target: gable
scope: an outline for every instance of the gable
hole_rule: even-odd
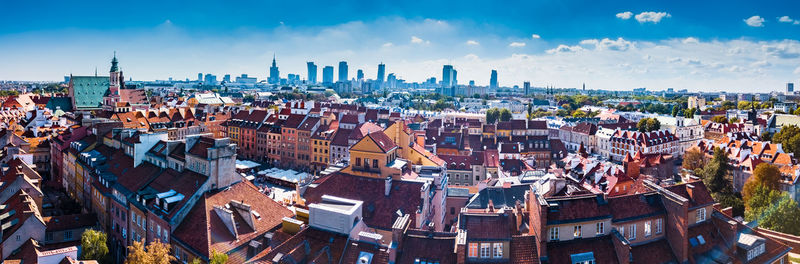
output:
[[[361,139],[361,140],[351,147],[350,151],[375,152],[373,153],[384,153],[381,149],[377,144],[371,137],[367,136],[366,136]]]

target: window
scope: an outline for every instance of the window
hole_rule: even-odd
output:
[[[599,234],[597,235],[604,234],[604,223],[602,222],[598,222],[596,225],[596,233]]]
[[[553,227],[551,228],[550,229],[550,240],[558,241],[559,239],[559,228],[557,227]]]
[[[502,258],[503,256],[503,244],[501,243],[494,243],[493,246],[493,258]]]
[[[373,162],[373,168],[378,168],[378,161],[376,158]]]
[[[468,256],[474,258],[478,257],[478,243],[469,243],[469,249]]]
[[[45,241],[52,241],[53,239],[53,233],[51,232],[47,232],[45,237]]]
[[[489,243],[481,243],[481,247],[480,256],[482,258],[489,258],[490,256],[490,248],[491,244]]]
[[[662,219],[657,219],[656,222],[656,234],[660,234],[662,231]]]
[[[63,234],[65,242],[67,240],[71,240],[72,238],[72,232],[70,229],[69,231],[65,231]]]
[[[578,225],[577,225],[575,226],[574,227],[574,237],[581,237],[581,230],[582,226]]]
[[[361,158],[356,158],[356,166],[361,166]]]
[[[644,233],[645,237],[647,237],[651,236],[651,221],[646,221],[644,225]]]
[[[635,240],[636,238],[636,224],[632,224],[630,225],[629,240]]]
[[[369,168],[370,159],[364,159],[364,166],[365,168]]]
[[[704,221],[706,216],[706,209],[704,208],[699,208],[701,209],[697,209],[696,214],[696,222],[698,223]]]
[[[618,230],[620,234],[624,237],[624,235],[625,231],[624,226],[620,226]]]

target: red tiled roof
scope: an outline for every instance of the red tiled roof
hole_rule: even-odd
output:
[[[592,252],[596,263],[613,264],[618,262],[616,254],[612,240],[612,236],[601,236],[601,237],[578,239],[560,242],[551,242],[547,244],[547,256],[549,261],[548,264],[572,264],[571,259],[572,254],[588,252]]]
[[[589,219],[610,218],[612,212],[606,201],[604,201],[602,195],[591,195],[587,195],[575,196],[566,198],[552,199],[546,200],[550,203],[558,203],[558,209],[547,213],[547,225],[582,221]]]
[[[645,194],[635,194],[619,196],[608,198],[608,203],[612,213],[614,222],[619,222],[632,220],[644,217],[655,216],[653,215],[664,214],[664,211],[660,195],[654,192],[650,192]]]
[[[96,226],[98,223],[96,214],[92,213],[88,214],[84,214],[64,215],[59,216],[43,217],[43,219],[46,225],[46,229],[48,232],[57,231],[67,230],[81,228],[90,228]]]
[[[317,203],[321,202],[321,197],[326,194],[344,198],[363,201],[363,219],[368,226],[386,230],[390,230],[397,216],[396,212],[400,210],[403,214],[411,214],[412,227],[414,222],[416,211],[421,204],[420,193],[424,183],[411,181],[393,180],[390,195],[385,197],[385,180],[352,175],[339,172],[331,175],[317,186],[308,188],[305,193],[306,204]]]
[[[333,137],[331,141],[331,145],[342,146],[349,146],[348,139],[353,130],[348,129],[338,129]]]
[[[689,209],[694,208],[700,206],[704,206],[709,205],[715,203],[707,188],[702,181],[688,182],[690,183],[679,184],[667,187],[666,189],[679,195],[690,200],[690,204]],[[689,193],[689,185],[693,186],[692,190],[691,195]]]
[[[631,247],[631,254],[633,259],[633,263],[677,263],[677,259],[673,253],[671,247],[666,239],[658,239],[644,244],[636,245]]]
[[[510,253],[510,260],[512,264],[536,264],[540,263],[537,247],[538,247],[538,242],[535,236],[531,235],[516,235],[512,237],[510,245],[511,248]]]
[[[397,147],[397,146],[394,141],[390,138],[382,131],[378,131],[368,134],[368,135],[384,153],[386,153],[393,149]]]
[[[457,233],[443,232],[432,232],[410,229],[404,235],[401,253],[398,259],[397,263],[415,263],[415,259],[426,260],[429,262],[448,263],[456,263],[457,257],[454,251],[456,238]]]
[[[459,229],[463,230],[467,230],[467,240],[490,240],[495,239],[504,240],[509,239],[515,234],[516,224],[509,215],[490,213],[470,213],[468,214],[461,214],[459,222]]]
[[[302,230],[281,244],[272,248],[271,250],[265,250],[253,257],[248,263],[275,263],[273,261],[279,253],[283,256],[278,263],[327,263],[328,258],[334,263],[338,263],[347,244],[348,237],[345,236],[309,227]],[[314,258],[324,260],[319,262],[313,262]],[[291,262],[284,258],[292,258]],[[307,248],[309,253],[305,254]]]
[[[264,195],[253,185],[245,180],[233,185],[226,189],[206,193],[197,202],[173,233],[175,237],[199,252],[204,253],[207,258],[213,249],[219,252],[227,252],[239,246],[247,243],[280,225],[283,217],[292,217],[292,212]],[[239,233],[238,239],[233,236],[214,211],[214,206],[224,206],[232,201],[241,201],[251,206],[252,210],[260,214],[260,219],[254,217],[255,230],[247,233]]]

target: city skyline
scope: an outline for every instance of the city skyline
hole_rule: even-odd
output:
[[[126,6],[94,6],[90,3],[65,4],[56,2],[38,7],[23,3],[4,3],[12,13],[0,19],[6,27],[0,28],[0,55],[7,62],[0,64],[0,80],[61,80],[65,74],[92,75],[95,68],[102,69],[113,51],[117,50],[127,77],[139,80],[192,78],[198,72],[237,76],[244,73],[262,80],[267,79],[272,56],[276,54],[283,79],[291,72],[307,80],[307,62],[312,61],[321,67],[338,65],[338,61],[347,61],[353,77],[357,69],[363,69],[366,78],[375,79],[380,62],[387,66],[386,73],[411,82],[422,82],[431,77],[441,78],[441,65],[451,65],[460,72],[462,85],[474,79],[477,85],[488,86],[491,69],[497,69],[499,86],[520,86],[527,80],[534,86],[580,87],[583,82],[591,89],[625,90],[640,87],[656,90],[668,88],[708,91],[765,92],[779,90],[787,83],[800,81],[800,40],[800,22],[789,12],[797,3],[780,2],[770,5],[746,3],[654,3],[622,2],[600,5],[579,1],[530,3],[518,8],[531,13],[494,7],[483,8],[476,3],[467,3],[449,12],[433,12],[449,6],[436,2],[428,9],[416,4],[403,3],[394,8],[382,3],[345,2],[330,8],[312,7],[303,14],[291,12],[292,16],[277,15],[261,21],[251,12],[266,4],[278,11],[300,8],[287,3],[248,2],[236,7],[224,6],[220,15],[213,11],[215,4],[202,1],[192,7],[169,4],[140,17],[131,15],[149,6],[145,3]],[[55,11],[75,14],[55,23],[46,15]],[[194,11],[201,17],[218,16],[208,21],[175,10]],[[90,13],[99,20],[107,19],[115,23],[102,23],[80,16]],[[20,19],[35,13],[43,19]],[[336,12],[350,16],[335,16]]]

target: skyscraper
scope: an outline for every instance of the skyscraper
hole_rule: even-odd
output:
[[[378,66],[378,67],[377,81],[380,83],[384,82],[385,70],[385,64],[381,63]]]
[[[268,82],[270,84],[278,84],[280,81],[279,70],[276,64],[275,54],[273,57],[272,65],[270,66]]]
[[[453,74],[454,70],[452,65],[444,65],[443,67],[442,80],[442,86],[445,87],[451,87],[453,84]]]
[[[357,72],[357,78],[355,79],[359,80],[363,80],[364,78],[364,74],[362,69],[358,69]]]
[[[498,78],[496,69],[491,71],[490,83],[489,85],[491,89],[497,89],[498,87]]]
[[[197,81],[199,82],[203,80],[203,75],[202,73],[198,73],[198,76]]]
[[[794,83],[787,83],[786,88],[786,93],[789,94],[793,93],[794,87]]]
[[[334,67],[332,66],[325,66],[323,69],[323,84],[328,85],[332,84],[333,83]]]
[[[340,61],[339,64],[338,81],[343,82],[347,81],[348,79],[348,66],[346,61]]]
[[[309,84],[315,84],[317,81],[317,65],[314,64],[314,62],[307,62],[307,69],[308,73],[307,79]]]
[[[223,82],[228,83],[232,82],[231,81],[231,75],[229,74],[225,74],[223,78]]]
[[[529,81],[525,81],[524,84],[524,95],[528,95],[530,91],[530,83]]]

